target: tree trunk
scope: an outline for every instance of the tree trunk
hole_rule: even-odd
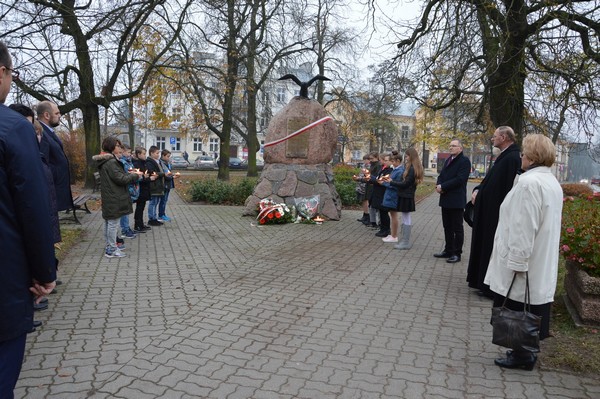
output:
[[[101,150],[100,120],[99,115],[99,109],[98,105],[91,103],[81,107],[82,112],[85,135],[86,161],[85,186],[88,188],[93,188],[95,184],[94,174],[97,170],[95,162],[92,159],[93,156],[99,154]]]
[[[503,126],[509,126],[513,128],[517,137],[517,141],[521,143],[523,132],[525,107],[524,102],[524,83],[526,78],[525,63],[526,32],[524,31],[527,26],[527,15],[525,6],[522,0],[516,0],[511,3],[506,15],[506,27],[503,35],[495,39],[489,37],[484,40],[484,45],[488,45],[485,52],[497,57],[498,51],[497,41],[501,39],[504,43],[502,55],[497,66],[488,59],[489,68],[494,70],[490,71],[489,86],[490,119],[496,127]]]

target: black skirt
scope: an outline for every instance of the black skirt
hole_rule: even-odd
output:
[[[547,303],[540,305],[531,305],[530,312],[542,318],[541,321],[540,331],[539,335],[541,341],[542,340],[550,336],[549,330],[549,326],[551,314],[551,307],[552,303]],[[524,305],[523,303],[508,299],[505,306],[509,309],[516,311],[523,311]],[[493,307],[500,307],[503,305],[505,297],[496,293],[494,293]]]
[[[414,197],[407,198],[401,197],[398,198],[398,203],[397,210],[400,212],[414,212],[415,210],[415,202]]]

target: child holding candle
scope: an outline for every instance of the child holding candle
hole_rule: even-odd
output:
[[[144,224],[143,217],[146,204],[150,198],[150,189],[149,185],[151,181],[156,179],[156,176],[149,176],[146,172],[146,149],[142,147],[136,147],[133,159],[133,164],[134,168],[142,172],[143,176],[142,180],[139,182],[140,190],[139,195],[136,201],[136,207],[134,215],[134,231],[137,233],[144,233],[152,228],[149,226]]]
[[[389,213],[391,230],[389,235],[382,238],[383,242],[398,242],[398,209],[399,211],[398,190],[396,186],[389,183],[400,183],[402,180],[402,176],[405,170],[404,166],[402,164],[402,155],[394,150],[390,157],[390,161],[393,168],[392,172],[386,177],[382,177],[380,183],[386,188],[383,199],[382,204]]]
[[[162,226],[163,222],[158,221],[157,214],[157,209],[160,199],[164,194],[165,185],[164,180],[165,174],[160,163],[160,159],[161,150],[156,146],[151,146],[149,150],[149,157],[146,162],[146,169],[151,180],[149,185],[150,199],[148,210],[148,217],[149,219],[148,224],[151,226]]]
[[[171,170],[172,168],[170,161],[171,155],[171,151],[164,149],[161,154],[160,164],[165,174],[164,181],[165,181],[164,194],[159,200],[158,209],[158,222],[170,222],[171,218],[166,215],[166,206],[169,196],[171,189],[175,187],[174,184],[174,179],[179,177],[179,174],[173,174]]]
[[[400,182],[388,180],[390,185],[396,187],[398,191],[398,209],[401,213],[402,221],[402,239],[394,248],[402,250],[407,250],[411,248],[410,239],[412,226],[411,213],[415,211],[415,197],[417,185],[423,181],[424,172],[419,156],[416,150],[411,147],[406,150],[404,158],[404,171]]]
[[[123,148],[121,156],[120,161],[123,165],[124,170],[127,172],[134,170],[134,166],[132,162],[131,155],[131,148],[127,144],[123,144]],[[130,228],[129,221],[129,215],[127,214],[122,216],[120,220],[121,232],[122,236],[128,238],[132,239],[136,237],[135,232]],[[135,182],[130,184],[127,186],[130,197],[132,203],[135,203],[139,196],[139,182]]]
[[[91,157],[97,164],[100,175],[101,186],[100,186],[102,205],[102,216],[105,221],[105,229],[104,229],[106,245],[105,250],[105,256],[109,258],[120,257],[126,256],[117,246],[117,230],[121,216],[129,214],[133,212],[132,205],[127,185],[137,181],[141,178],[142,173],[138,171],[133,171],[125,172],[122,165],[119,160],[122,149],[122,143],[115,136],[109,136],[102,141],[102,153]]]

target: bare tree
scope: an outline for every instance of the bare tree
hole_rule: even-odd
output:
[[[5,28],[1,36],[14,52],[17,64],[24,72],[22,80],[17,82],[19,89],[38,100],[52,100],[57,102],[63,115],[77,109],[81,112],[86,141],[86,159],[88,164],[85,183],[92,186],[94,168],[90,158],[99,152],[101,139],[99,107],[108,108],[112,102],[128,99],[136,95],[142,90],[147,78],[155,67],[168,62],[169,49],[180,33],[186,18],[186,13],[189,3],[166,2],[162,0],[127,1],[116,0],[109,3],[95,2],[79,3],[74,0],[3,0],[0,4],[0,20]],[[152,58],[135,56],[138,37],[143,28],[153,30],[157,37]],[[126,67],[130,65],[138,65],[141,74],[136,87],[126,88],[116,83]],[[108,79],[103,78],[105,68],[98,68],[98,63],[106,63]]]
[[[398,72],[411,76],[413,81],[422,83],[419,93],[421,98],[435,97],[436,101],[426,104],[434,109],[442,109],[462,100],[465,95],[478,96],[480,105],[478,122],[484,126],[487,114],[493,126],[511,125],[520,137],[525,133],[528,115],[540,115],[546,106],[545,118],[561,121],[561,112],[571,113],[573,119],[597,125],[598,92],[595,88],[600,76],[600,45],[598,41],[600,11],[598,1],[559,0],[554,2],[496,1],[462,0],[456,1],[430,0],[425,3],[417,26],[405,31],[406,38],[398,43],[399,52],[395,59]],[[537,98],[541,91],[540,86],[555,87],[553,99]]]

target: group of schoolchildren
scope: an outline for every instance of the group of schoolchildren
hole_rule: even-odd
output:
[[[179,173],[172,173],[170,160],[171,152],[167,150],[161,150],[154,145],[149,148],[149,157],[146,156],[146,149],[137,146],[132,157],[130,148],[115,137],[111,136],[104,139],[102,143],[102,153],[93,157],[97,165],[100,175],[100,186],[102,205],[102,215],[105,222],[104,236],[106,243],[104,255],[108,258],[120,258],[126,256],[122,251],[125,247],[123,238],[135,238],[138,234],[145,233],[154,226],[161,226],[172,219],[166,215],[166,206],[170,191],[174,186],[174,179],[179,178]],[[134,216],[134,228],[130,227],[129,216],[133,212],[133,203],[136,204]],[[144,223],[143,216],[148,201],[148,224]],[[120,226],[122,237],[117,236]]]
[[[404,157],[397,151],[380,155],[375,151],[363,157],[365,163],[360,174],[352,179],[358,182],[356,190],[358,201],[363,205],[363,217],[357,220],[365,225],[379,230],[375,235],[382,238],[382,242],[395,243],[394,248],[404,250],[411,249],[410,239],[412,227],[411,213],[415,211],[415,196],[417,185],[423,181],[424,170],[417,152],[414,148],[408,148],[405,152]],[[398,214],[400,214],[402,222],[401,237],[399,241],[399,224]]]

